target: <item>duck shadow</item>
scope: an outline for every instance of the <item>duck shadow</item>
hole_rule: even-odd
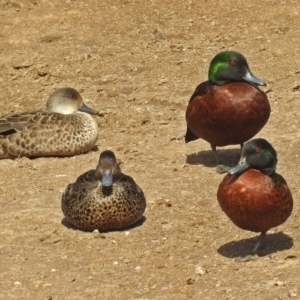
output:
[[[277,233],[267,234],[262,244],[256,252],[257,256],[267,256],[273,253],[290,249],[294,246],[293,240],[291,237],[281,232]],[[250,254],[251,250],[253,249],[256,244],[258,240],[259,234],[258,236],[238,241],[233,241],[226,244],[222,246],[216,251],[223,256],[228,258],[245,257]]]
[[[207,167],[216,167],[217,165],[214,154],[212,150],[205,150],[199,152],[187,155],[186,162],[187,163],[193,165],[199,165],[199,164],[203,165]],[[217,149],[217,153],[223,165],[234,167],[236,165],[239,160],[241,152],[241,149],[237,148],[239,149]]]
[[[119,231],[121,232],[130,230],[135,228],[138,227],[142,226],[146,220],[146,217],[144,216],[142,216],[140,220],[137,221],[137,222],[130,226],[122,229],[111,230],[101,231],[101,233],[113,232],[114,231]],[[61,222],[62,225],[69,229],[77,231],[90,232],[94,231],[92,230],[86,230],[78,228],[71,223],[64,217]]]
[[[100,148],[99,147],[98,145],[94,145],[90,150],[89,152],[98,152]]]
[[[89,151],[81,154],[77,154],[63,155],[56,155],[50,156],[48,157],[60,159],[69,158],[81,155],[86,155],[88,153],[98,152],[100,148],[99,147],[98,145],[94,145]],[[37,160],[42,158],[46,158],[48,156],[33,156],[29,157],[21,157],[19,158],[24,159],[34,160],[32,161]]]

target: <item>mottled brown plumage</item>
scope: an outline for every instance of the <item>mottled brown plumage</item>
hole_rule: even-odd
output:
[[[78,228],[89,231],[96,229],[103,231],[123,229],[128,227],[140,220],[146,208],[146,200],[143,192],[131,177],[121,172],[120,164],[116,159],[114,153],[110,151],[105,151],[101,153],[96,170],[91,170],[79,176],[75,183],[68,185],[62,197],[61,204],[62,210],[68,221]]]
[[[63,88],[55,91],[48,99],[45,110],[29,112],[6,116],[0,118],[0,158],[34,157],[45,156],[69,156],[84,153],[90,150],[94,145],[98,136],[98,126],[95,120],[90,114],[97,114],[97,112],[87,107],[83,102],[82,98],[78,92],[71,88]]]

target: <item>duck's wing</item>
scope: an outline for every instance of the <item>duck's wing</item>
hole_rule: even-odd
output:
[[[208,81],[204,81],[206,82],[203,82],[197,86],[189,101],[189,105],[191,103],[196,96],[204,96],[207,92],[209,88],[212,84]]]
[[[12,115],[6,116],[0,118],[0,135],[7,135],[22,131],[29,130],[35,130],[39,129],[47,124],[52,124],[65,123],[69,122],[68,118],[64,115],[52,112],[40,111],[36,111],[34,112],[30,112]]]
[[[23,126],[24,128],[25,122],[21,120],[21,115],[13,115],[9,116],[3,117],[0,119],[0,134],[9,134],[18,131],[22,131]]]
[[[118,186],[122,186],[122,190],[125,191],[130,194],[140,197],[145,198],[144,194],[142,190],[137,184],[132,177],[129,176],[123,173],[122,173],[120,177],[116,183]]]
[[[211,88],[212,84],[208,81],[203,81],[205,82],[200,83],[196,88],[193,94],[190,99],[189,104],[192,102],[195,97],[200,96],[204,96],[207,92],[210,86]]]
[[[64,193],[63,192],[62,202],[65,206],[74,201],[78,201],[79,198],[84,200],[89,191],[92,190],[97,187],[99,183],[95,178],[95,170],[89,170],[83,174],[78,177],[75,183],[72,183],[67,186]]]
[[[94,182],[98,180],[95,179],[95,170],[93,169],[91,170],[90,170],[84,173],[77,178],[76,183],[76,184],[85,185],[89,185]]]
[[[209,88],[211,85],[212,84],[208,81],[204,81],[206,82],[203,82],[197,86],[189,101],[189,105],[188,103],[189,106],[193,100],[197,97],[199,96],[203,96],[207,93]],[[186,131],[185,138],[185,143],[189,143],[190,142],[198,139],[198,137],[191,131],[189,127],[188,126]]]

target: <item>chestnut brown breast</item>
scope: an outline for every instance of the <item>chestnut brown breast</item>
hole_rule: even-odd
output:
[[[254,169],[250,169],[239,175],[226,175],[218,188],[217,197],[220,205],[222,209],[235,225],[245,230],[257,232],[266,232],[271,228],[275,227],[285,222],[291,214],[293,207],[293,200],[292,195],[286,182],[282,176],[276,173],[270,177]]]
[[[196,90],[187,108],[186,114],[187,124],[188,128],[199,138],[201,138],[216,146],[220,146],[240,144],[250,139],[259,132],[268,121],[270,114],[270,105],[265,93],[258,88],[247,83],[241,82],[232,82],[222,86],[219,86],[210,84],[205,87],[206,91],[204,95],[200,89],[198,95]]]

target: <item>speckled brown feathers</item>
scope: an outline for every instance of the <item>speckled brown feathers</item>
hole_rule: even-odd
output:
[[[199,85],[196,89],[190,100],[186,113],[187,126],[186,143],[201,137],[212,145],[217,146],[224,146],[228,145],[241,144],[250,139],[261,130],[268,120],[270,115],[270,105],[268,100],[266,94],[257,87],[245,82],[233,82],[220,86],[212,84],[208,81]]]
[[[255,169],[250,169],[239,175],[226,175],[220,185],[218,190],[217,197],[220,205],[222,209],[235,225],[245,230],[257,232],[266,232],[271,228],[278,226],[286,221],[291,214],[293,207],[293,198],[285,180],[281,175],[275,173],[271,176],[268,176]]]
[[[62,197],[61,205],[63,213],[70,223],[81,229],[89,231],[96,229],[103,231],[123,229],[128,227],[137,222],[142,216],[146,207],[146,200],[143,192],[131,177],[120,172],[114,179],[112,186],[103,186],[97,175],[96,170],[90,170],[79,177],[75,183],[68,185]]]
[[[67,156],[84,153],[91,149],[95,143],[98,136],[98,127],[93,117],[87,114],[79,112],[75,114],[65,115],[57,113],[41,111],[16,115],[0,119],[0,128],[6,130],[0,133],[0,158],[14,158],[22,156],[30,157],[47,156]]]

